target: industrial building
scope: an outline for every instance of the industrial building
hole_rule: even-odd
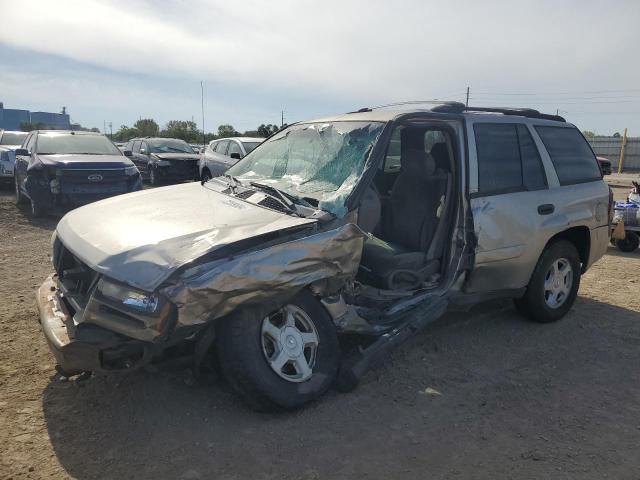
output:
[[[6,109],[1,101],[0,103],[0,129],[13,130],[21,130],[21,124],[29,123],[27,124],[37,125],[41,128],[50,129],[71,129],[70,118],[63,106],[62,113],[40,112],[30,112],[29,110],[15,109]]]

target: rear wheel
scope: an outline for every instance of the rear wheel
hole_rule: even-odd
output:
[[[562,240],[554,243],[547,247],[542,254],[535,268],[524,296],[515,300],[516,307],[520,313],[531,320],[542,323],[546,323],[556,321],[563,317],[571,308],[577,295],[580,281],[580,258],[574,245],[569,242]]]
[[[244,397],[253,408],[260,410],[294,409],[321,396],[334,381],[339,364],[340,354],[335,327],[327,313],[317,299],[307,291],[303,291],[281,308],[265,316],[258,315],[247,310],[232,315],[221,324],[218,330],[217,344],[221,368],[225,376],[234,389]]]
[[[626,231],[624,239],[616,239],[615,244],[618,249],[624,252],[632,252],[636,250],[640,245],[640,237],[637,233],[630,231]]]

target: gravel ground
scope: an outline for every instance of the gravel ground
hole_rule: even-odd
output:
[[[31,220],[26,211],[15,208],[10,189],[0,191],[0,467],[0,478],[152,478],[197,479],[289,478],[296,479],[343,478],[636,478],[640,478],[640,308],[640,252],[626,255],[612,248],[583,278],[579,297],[573,311],[562,321],[549,325],[531,324],[517,315],[509,302],[486,303],[464,313],[450,313],[396,351],[384,366],[368,374],[358,389],[348,395],[331,392],[320,401],[299,412],[275,415],[257,414],[245,408],[221,381],[195,385],[186,372],[156,373],[141,372],[125,376],[95,376],[86,382],[60,381],[38,325],[34,291],[50,271],[49,240],[56,219]],[[623,197],[626,189],[616,188],[616,196]]]

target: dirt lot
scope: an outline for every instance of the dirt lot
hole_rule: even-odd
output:
[[[295,414],[262,415],[247,410],[222,382],[195,386],[187,373],[138,373],[127,376],[97,376],[84,383],[61,381],[38,326],[34,290],[51,270],[48,254],[54,219],[33,221],[14,206],[10,189],[0,193],[0,478],[177,478],[181,479],[302,478],[640,478],[640,253],[623,254],[613,249],[584,276],[575,309],[564,320],[552,325],[530,324],[518,316],[508,301],[479,306],[470,312],[449,314],[397,351],[384,367],[370,373],[356,391],[350,394],[331,392],[321,401]],[[441,395],[425,395],[426,387],[436,389]]]

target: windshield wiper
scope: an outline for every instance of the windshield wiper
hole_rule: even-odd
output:
[[[237,178],[229,174],[225,173],[224,172],[223,176],[228,179],[228,184],[230,189],[233,194],[237,194],[237,187],[242,184],[241,183]]]
[[[307,203],[300,198],[278,189],[274,186],[251,181],[250,185],[261,189],[271,193],[271,195],[275,197],[280,200],[283,205],[288,209],[293,212],[298,212],[294,202],[296,201],[299,203]]]

